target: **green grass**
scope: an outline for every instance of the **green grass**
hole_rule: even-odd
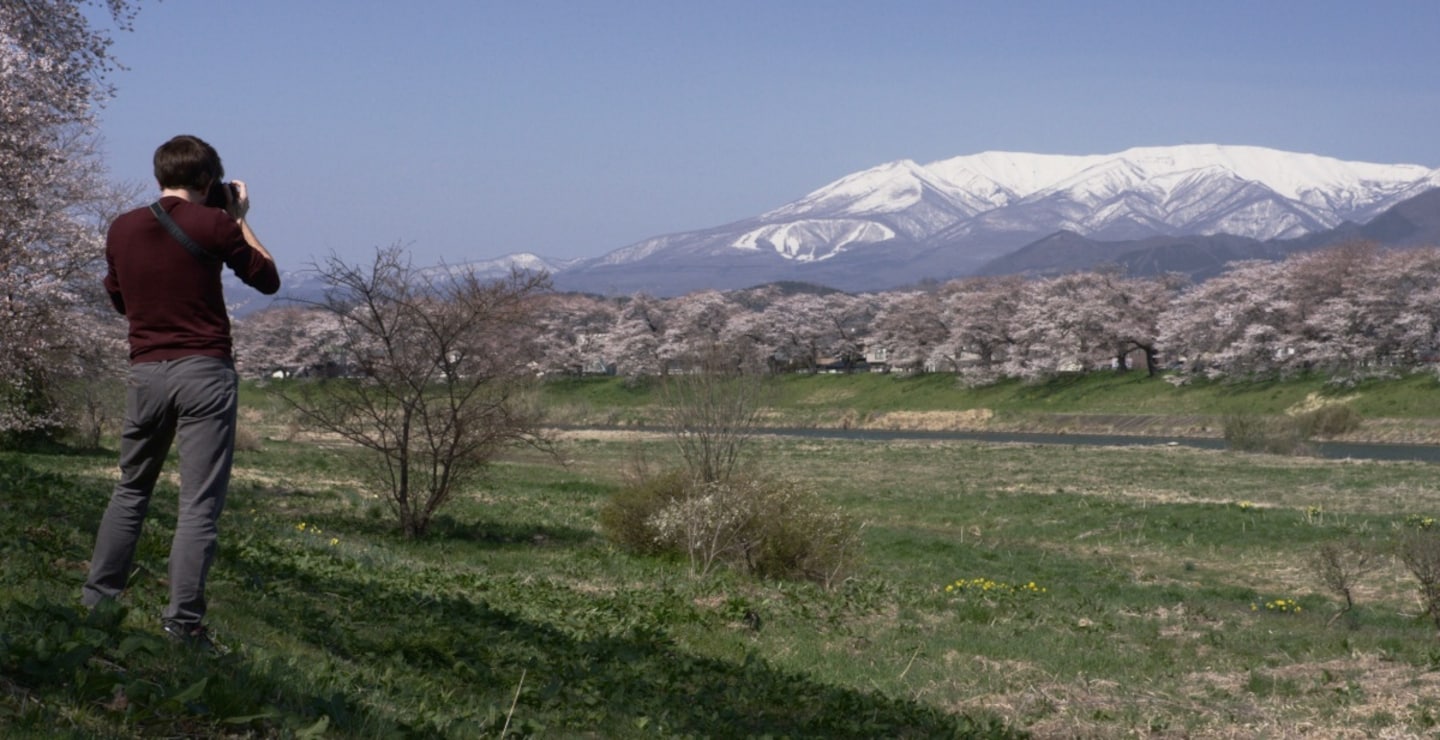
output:
[[[560,458],[517,450],[439,516],[428,539],[401,540],[346,447],[286,440],[284,414],[251,388],[246,418],[267,437],[258,450],[239,453],[210,590],[212,627],[235,651],[218,659],[199,659],[159,639],[166,552],[174,522],[174,480],[163,479],[122,610],[88,613],[77,606],[85,559],[113,477],[113,453],[0,453],[0,735],[325,737],[678,736],[908,737],[1034,735],[1104,737],[1159,733],[1281,735],[1298,726],[1324,737],[1363,727],[1377,735],[1425,735],[1440,726],[1440,652],[1410,576],[1392,560],[1360,585],[1355,613],[1327,626],[1339,604],[1305,564],[1319,543],[1359,537],[1380,548],[1440,508],[1440,475],[1424,464],[1325,461],[1185,449],[763,439],[756,466],[812,483],[829,500],[865,522],[865,568],[831,592],[810,584],[754,581],[729,573],[692,580],[685,562],[623,555],[599,534],[596,514],[636,457],[664,463],[672,453],[666,439],[582,437],[565,441]],[[786,382],[786,407],[841,389],[875,410],[924,409],[956,389],[936,379],[826,376]],[[1121,379],[1051,388],[987,388],[984,403],[1072,413],[1153,389]],[[611,381],[582,381],[548,391],[610,404],[610,393],[640,408],[644,394]],[[946,593],[961,578],[1036,585],[1044,592]],[[1314,388],[1229,388],[1226,393],[1301,400]],[[1417,380],[1372,395],[1403,398],[1430,391]],[[1221,389],[1197,388],[1191,400],[1222,403]],[[1279,598],[1299,603],[1299,613],[1267,610]],[[868,383],[895,395],[862,400]]]

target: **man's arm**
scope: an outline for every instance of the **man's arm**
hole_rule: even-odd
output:
[[[239,218],[237,221],[242,231],[245,241],[253,248],[273,264],[274,260],[273,256],[268,252],[258,239],[244,218]]]
[[[248,188],[245,182],[240,180],[235,180],[236,198],[230,209],[240,226],[245,240],[250,246],[258,251],[267,259],[274,263],[273,257],[260,242],[248,224],[246,219],[250,205],[248,194]]]
[[[105,257],[107,270],[102,282],[109,298],[116,311],[122,315],[126,315],[126,308],[114,262],[114,258],[109,245],[110,236],[107,232],[107,245]]]
[[[236,196],[227,209],[236,221],[246,244],[262,257],[266,262],[248,266],[244,273],[237,272],[245,282],[265,294],[273,294],[278,291],[280,284],[277,267],[274,258],[259,240],[249,225],[246,218],[250,205],[247,186],[243,181],[235,180]]]

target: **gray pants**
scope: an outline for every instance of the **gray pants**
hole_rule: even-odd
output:
[[[120,476],[99,527],[88,579],[82,590],[82,603],[92,606],[105,599],[117,598],[125,588],[152,494],[163,463],[178,432],[180,485],[177,522],[169,556],[169,603],[161,619],[198,626],[206,611],[205,582],[216,551],[219,519],[224,504],[232,464],[237,409],[238,379],[231,361],[197,356],[168,361],[133,364],[127,384],[126,410],[120,445]]]

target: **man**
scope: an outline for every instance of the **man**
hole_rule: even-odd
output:
[[[281,282],[273,259],[246,222],[250,203],[245,182],[222,183],[224,172],[217,150],[195,136],[174,136],[154,152],[154,173],[162,192],[157,209],[140,208],[118,216],[107,233],[105,287],[116,310],[128,318],[131,365],[120,447],[120,477],[101,522],[81,602],[90,606],[118,597],[124,590],[155,484],[171,445],[178,433],[180,485],[177,522],[169,556],[169,603],[162,615],[162,629],[175,639],[207,649],[214,649],[204,624],[206,579],[216,551],[218,519],[223,508],[231,470],[237,410],[237,376],[233,365],[231,330],[221,283],[221,265],[228,266],[244,283],[268,295],[277,291]],[[207,194],[226,207],[206,207]]]

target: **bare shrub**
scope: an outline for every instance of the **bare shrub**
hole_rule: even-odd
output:
[[[754,436],[769,393],[769,387],[764,376],[744,373],[732,363],[725,362],[726,355],[717,349],[697,361],[695,371],[667,377],[660,391],[663,419],[692,476],[702,482],[724,481],[735,473],[740,466]]]
[[[651,506],[662,503],[636,530],[647,531],[660,552],[672,552],[687,558],[693,575],[703,576],[722,565],[761,577],[815,581],[829,588],[854,572],[861,558],[861,527],[849,517],[824,502],[814,490],[793,481],[733,477],[724,481],[688,481],[677,496],[670,477],[666,485],[636,489],[632,495]],[[630,509],[631,514],[640,512],[638,506]]]
[[[685,464],[684,473],[633,485],[613,499],[607,507],[607,530],[617,542],[630,542],[629,549],[645,552],[651,547],[640,543],[646,536],[657,550],[687,557],[693,575],[704,576],[721,564],[763,577],[815,580],[828,586],[845,577],[859,560],[859,528],[849,518],[827,506],[815,492],[796,483],[745,473],[748,453],[771,390],[763,375],[745,373],[733,353],[713,345],[690,358],[685,371],[669,376],[660,390],[663,420]]]
[[[757,521],[759,500],[763,493],[756,481],[732,479],[724,481],[696,481],[685,488],[685,495],[656,512],[648,522],[655,531],[658,542],[666,549],[682,553],[689,559],[692,575],[703,576],[723,562],[746,563],[750,552],[757,544],[759,535]]]
[[[125,386],[122,374],[117,371],[93,378],[65,384],[56,395],[65,427],[76,444],[85,449],[99,449],[105,436],[119,434],[125,405]],[[116,350],[116,356],[123,356],[122,351]]]
[[[1244,452],[1256,452],[1281,455],[1298,455],[1309,454],[1311,450],[1306,443],[1302,428],[1294,418],[1286,416],[1273,417],[1250,414],[1230,414],[1223,419],[1223,436],[1229,449]]]
[[[1375,549],[1356,539],[1349,539],[1342,542],[1324,542],[1319,545],[1310,562],[1312,570],[1322,585],[1344,601],[1344,606],[1331,617],[1328,625],[1354,609],[1354,589],[1365,576],[1379,568],[1383,561]]]
[[[1406,532],[1399,541],[1398,553],[1403,563],[1419,583],[1422,604],[1436,626],[1440,631],[1440,532],[1428,529],[1414,529]]]
[[[351,266],[333,256],[317,269],[329,289],[319,306],[337,318],[343,371],[332,377],[281,385],[280,395],[295,407],[305,425],[337,435],[370,452],[368,474],[381,486],[405,536],[422,537],[435,513],[465,484],[481,475],[502,446],[521,441],[540,442],[539,411],[526,394],[530,361],[536,356],[533,297],[550,287],[546,275],[516,272],[506,279],[486,281],[470,269],[432,270],[415,268],[399,246],[378,250],[371,265]]]

